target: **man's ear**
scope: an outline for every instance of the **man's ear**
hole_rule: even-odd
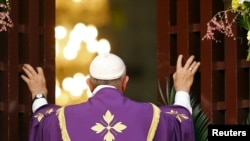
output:
[[[122,92],[124,92],[126,90],[127,84],[129,80],[129,77],[127,75],[123,78],[122,87]]]
[[[89,77],[88,79],[87,77],[86,82],[91,92],[93,92],[94,88],[93,84],[91,82]]]

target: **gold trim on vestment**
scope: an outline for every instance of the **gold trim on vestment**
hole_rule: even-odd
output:
[[[64,107],[61,108],[57,110],[57,114],[58,118],[61,131],[63,141],[71,141],[66,127],[66,123],[64,113]]]
[[[154,137],[156,130],[157,129],[160,117],[160,112],[161,112],[159,108],[155,105],[151,103],[151,104],[153,108],[153,116],[150,128],[148,133],[147,140],[148,141],[152,141]]]

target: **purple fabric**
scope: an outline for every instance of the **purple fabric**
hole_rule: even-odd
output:
[[[105,137],[114,137],[113,141],[146,141],[151,123],[152,120],[153,110],[151,103],[141,103],[133,101],[123,96],[118,90],[111,88],[104,88],[97,92],[94,97],[90,98],[87,102],[75,105],[65,107],[65,116],[68,133],[72,141],[103,141]],[[192,118],[188,110],[180,106],[168,106],[170,105],[161,107],[162,110],[160,120],[155,136],[154,141],[194,141],[194,130]],[[62,141],[62,137],[56,110],[60,108],[59,106],[48,104],[38,109],[32,116],[29,141]],[[181,117],[181,122],[178,120],[177,115]],[[188,119],[182,118],[184,117],[188,117]]]
[[[152,121],[153,109],[151,103],[140,103],[130,100],[122,95],[118,90],[111,88],[105,88],[97,92],[94,97],[90,98],[88,102],[83,103],[69,106],[65,107],[65,115],[67,127],[67,130],[72,141],[81,141],[85,140],[98,141],[104,140],[104,136],[107,135],[107,128],[104,129],[101,133],[97,133],[93,130],[91,128],[97,124],[95,123],[99,123],[103,125],[103,127],[107,127],[107,121],[105,121],[104,116],[108,111],[114,116],[109,125],[113,128],[109,131],[115,139],[119,141],[145,141],[148,135],[148,132]],[[56,115],[56,110],[60,107],[52,105],[47,105],[42,107],[34,113],[32,119],[31,124],[30,137],[29,141],[61,141],[62,137],[57,116]],[[115,125],[119,125],[127,126],[125,129],[121,128],[115,129]],[[42,120],[38,121],[37,115],[43,115]],[[49,114],[45,113],[52,108],[53,112]]]
[[[48,104],[38,109],[32,116],[30,127],[29,140],[30,141],[62,141],[61,136],[60,128],[59,127],[58,120],[56,114],[56,110],[61,107],[54,105]]]
[[[140,103],[132,101],[125,97],[115,89],[111,88],[105,88],[97,92],[94,97],[89,99],[89,102],[77,105],[69,106],[65,108],[65,113],[66,117],[67,128],[72,141],[82,141],[82,137],[83,138],[90,141],[99,141],[103,140],[108,130],[106,127],[108,127],[107,121],[103,118],[107,111],[108,111],[114,116],[110,123],[110,127],[114,127],[115,123],[120,123],[126,126],[126,128],[120,132],[119,132],[113,128],[110,131],[111,133],[117,141],[145,141],[148,134],[149,128],[151,124],[153,112],[152,105],[148,103]],[[104,128],[100,133],[96,133],[95,131],[91,129],[97,123],[101,124]],[[72,122],[76,120],[78,122]]]
[[[161,122],[158,127],[154,140],[155,141],[195,141],[194,124],[192,118],[192,116],[187,109],[181,106],[175,105],[169,105],[165,106],[161,106],[160,108],[162,112],[161,115]]]

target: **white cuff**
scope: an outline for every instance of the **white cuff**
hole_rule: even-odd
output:
[[[39,99],[35,99],[32,105],[32,109],[33,113],[39,108],[42,106],[46,105],[47,104],[48,104],[47,100],[45,98],[41,98]]]
[[[191,114],[192,114],[192,108],[190,102],[190,96],[187,92],[183,91],[177,91],[175,97],[175,101],[174,105],[179,105],[184,107],[188,109]]]

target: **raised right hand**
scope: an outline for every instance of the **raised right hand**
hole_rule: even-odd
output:
[[[32,99],[34,99],[35,95],[41,93],[47,96],[48,90],[47,92],[46,81],[43,71],[44,70],[40,67],[37,67],[36,70],[30,65],[28,64],[24,64],[22,68],[26,75],[21,75],[21,77],[26,83],[27,84],[30,91],[32,95]]]

